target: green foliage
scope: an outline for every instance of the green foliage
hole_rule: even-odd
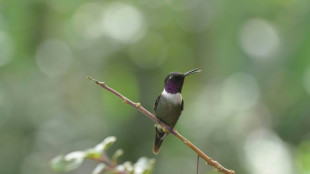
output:
[[[92,174],[98,174],[106,172],[113,172],[117,173],[119,172],[131,174],[149,174],[151,173],[155,163],[155,159],[149,159],[145,157],[141,157],[134,165],[130,162],[125,162],[119,165],[117,163],[118,158],[123,154],[123,150],[119,149],[115,151],[113,155],[111,161],[106,154],[106,150],[116,141],[116,137],[110,136],[105,139],[99,144],[93,148],[87,149],[84,151],[78,151],[72,152],[66,155],[59,155],[52,159],[50,163],[52,169],[58,172],[67,172],[75,169],[79,167],[85,159],[89,159],[101,162],[99,163],[93,171]]]
[[[101,153],[109,148],[116,140],[116,138],[112,136],[111,137],[107,137],[103,142],[95,146],[94,150],[99,153]]]
[[[134,171],[136,171],[136,173],[150,174],[152,171],[153,166],[154,168],[155,161],[152,159],[148,159],[144,157],[141,157],[134,165]]]
[[[68,154],[65,156],[61,155],[57,156],[53,159],[52,159],[50,164],[52,168],[56,171],[60,172],[64,172],[73,170],[79,167],[82,163],[85,157],[85,152],[77,151],[76,152],[72,152]]]
[[[310,172],[310,141],[306,141],[306,142],[301,143],[297,149],[297,164],[299,164],[298,167],[298,173],[303,174],[309,174]]]
[[[95,159],[97,159],[101,157],[104,151],[108,149],[116,140],[116,138],[112,136],[105,138],[100,144],[99,144],[94,147],[95,148],[88,149],[85,151],[86,155],[86,158]]]
[[[117,149],[119,150],[116,150],[112,157],[112,162],[115,163],[116,163],[118,158],[123,154],[123,150],[121,149]]]
[[[106,164],[102,163],[100,165],[99,163],[93,171],[92,174],[99,174],[103,171],[106,166]]]

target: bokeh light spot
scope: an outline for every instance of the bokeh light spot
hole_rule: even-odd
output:
[[[258,59],[264,59],[269,58],[276,52],[278,47],[279,47],[279,38],[277,32],[273,26],[267,22],[263,20],[259,19],[251,19],[245,23],[241,31],[240,37],[240,41],[241,47],[245,53],[249,55],[251,58]]]
[[[65,43],[59,40],[55,40],[53,39],[51,40],[47,40],[38,46],[36,54],[36,61],[37,65],[42,73],[43,73],[50,77],[55,77],[61,75],[66,72],[66,71],[69,67],[71,65],[72,59],[72,52],[69,46]]]
[[[101,25],[101,21],[102,15],[104,8],[101,4],[92,2],[90,3],[86,3],[80,6],[76,11],[72,18],[73,28],[74,26],[74,31],[85,39],[92,39],[97,38],[104,34],[104,31]]]
[[[102,23],[104,31],[105,31],[107,35],[120,42],[126,43],[130,43],[135,41],[142,37],[145,31],[145,26],[143,17],[139,10],[134,7],[130,5],[118,2],[115,2],[108,6],[103,15]]]
[[[244,110],[248,109],[253,106],[257,102],[259,95],[259,88],[257,83],[253,76],[250,75],[245,73],[235,73],[226,79],[223,86],[222,91],[222,100],[224,104],[224,105],[233,110]]]
[[[249,135],[246,140],[244,147],[246,159],[245,161],[248,163],[249,170],[253,174],[292,174],[292,162],[290,154],[284,142],[274,133],[268,130],[257,130]]]

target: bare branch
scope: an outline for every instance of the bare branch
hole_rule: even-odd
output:
[[[229,170],[225,168],[220,164],[216,161],[211,158],[204,153],[187,139],[182,136],[182,135],[178,133],[176,129],[172,129],[167,125],[161,121],[155,116],[143,107],[140,103],[136,103],[132,101],[113,89],[108,86],[107,86],[105,82],[101,82],[91,77],[87,78],[93,81],[97,84],[119,97],[123,102],[135,108],[150,118],[155,122],[160,125],[170,133],[175,136],[190,148],[197,153],[200,157],[204,159],[208,165],[212,166],[218,170],[220,172],[226,174],[235,174],[234,170]]]

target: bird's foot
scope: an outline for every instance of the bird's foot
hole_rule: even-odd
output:
[[[169,132],[170,131],[165,128],[163,128],[163,130],[166,134],[167,133]]]
[[[163,128],[163,131],[166,133],[173,132],[173,128],[171,127],[170,126],[167,130],[167,128]]]

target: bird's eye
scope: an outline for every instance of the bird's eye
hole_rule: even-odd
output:
[[[170,76],[169,79],[172,79],[173,77],[174,76]]]

